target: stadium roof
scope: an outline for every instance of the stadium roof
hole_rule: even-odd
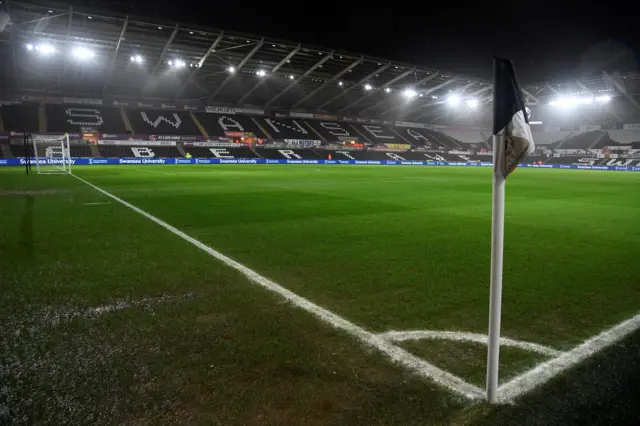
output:
[[[247,106],[267,109],[335,113],[433,122],[446,97],[452,92],[484,104],[491,99],[491,82],[438,70],[373,57],[281,40],[172,22],[166,22],[85,10],[63,9],[9,0],[3,0],[2,5],[10,16],[11,23],[4,32],[3,57],[10,59],[5,71],[6,91],[13,93],[100,97],[108,96],[129,99],[185,100],[210,105]],[[640,111],[640,106],[632,96],[626,96],[628,83],[640,81],[640,74],[630,74],[623,76],[604,76],[561,84],[544,83],[525,87],[528,102],[536,104],[560,94],[579,93],[623,95]],[[407,103],[407,97],[416,98]]]

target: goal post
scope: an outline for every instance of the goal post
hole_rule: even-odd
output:
[[[71,157],[69,136],[65,132],[64,136],[36,135],[32,135],[33,152],[36,168],[38,174],[71,174]]]

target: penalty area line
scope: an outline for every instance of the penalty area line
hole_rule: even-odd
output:
[[[347,333],[354,337],[367,346],[375,349],[387,357],[394,363],[402,366],[422,377],[426,378],[460,395],[472,400],[484,399],[484,391],[447,371],[441,369],[410,353],[379,336],[374,334],[338,315],[285,288],[238,262],[197,240],[169,224],[120,198],[73,174],[72,176],[106,196],[118,202],[164,228],[220,261],[224,264],[240,272],[249,280],[280,296],[297,307],[304,310],[320,319],[321,321]]]

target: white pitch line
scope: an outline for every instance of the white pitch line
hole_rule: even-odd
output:
[[[616,343],[640,328],[640,313],[633,317],[605,331],[594,337],[587,340],[583,343],[575,348],[555,358],[543,363],[523,374],[502,385],[498,389],[498,400],[505,403],[509,402],[521,395],[533,389],[588,358],[598,352]]]
[[[110,202],[91,202],[89,203],[85,203],[82,205],[87,206],[103,205],[107,205],[112,203]]]
[[[431,364],[413,355],[401,348],[358,326],[330,311],[317,305],[285,288],[210,247],[163,221],[133,205],[75,175],[71,175],[89,186],[147,218],[217,259],[226,265],[242,273],[246,278],[279,295],[297,307],[310,313],[326,323],[353,336],[366,345],[376,349],[395,363],[401,365],[419,375],[429,379],[446,388],[469,399],[479,399],[484,398],[484,391],[454,375]]]
[[[468,332],[448,331],[417,330],[415,331],[390,331],[377,335],[386,340],[395,342],[411,340],[432,339],[479,343],[486,345],[488,344],[488,335]],[[562,354],[563,352],[550,347],[530,342],[516,340],[504,337],[501,337],[500,342],[501,346],[513,347],[549,356],[557,356]]]

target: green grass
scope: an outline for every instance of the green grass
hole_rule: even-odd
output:
[[[0,303],[0,381],[0,415],[17,423],[244,424],[432,424],[464,423],[467,402],[394,366],[385,359],[274,296],[152,222],[69,176],[25,176],[19,168],[0,169],[0,268],[3,288]],[[94,166],[74,169],[79,176],[150,213],[304,297],[371,331],[421,329],[487,332],[491,198],[490,170],[481,168],[282,166]],[[640,174],[522,169],[509,178],[507,188],[502,335],[566,349],[640,311]],[[468,381],[481,382],[483,349],[446,343],[466,365],[450,367]],[[83,312],[92,307],[161,297],[167,299],[99,315],[66,317],[60,313]],[[506,350],[502,369],[505,377],[517,374],[539,358]],[[411,349],[440,366],[445,346],[420,344]]]

